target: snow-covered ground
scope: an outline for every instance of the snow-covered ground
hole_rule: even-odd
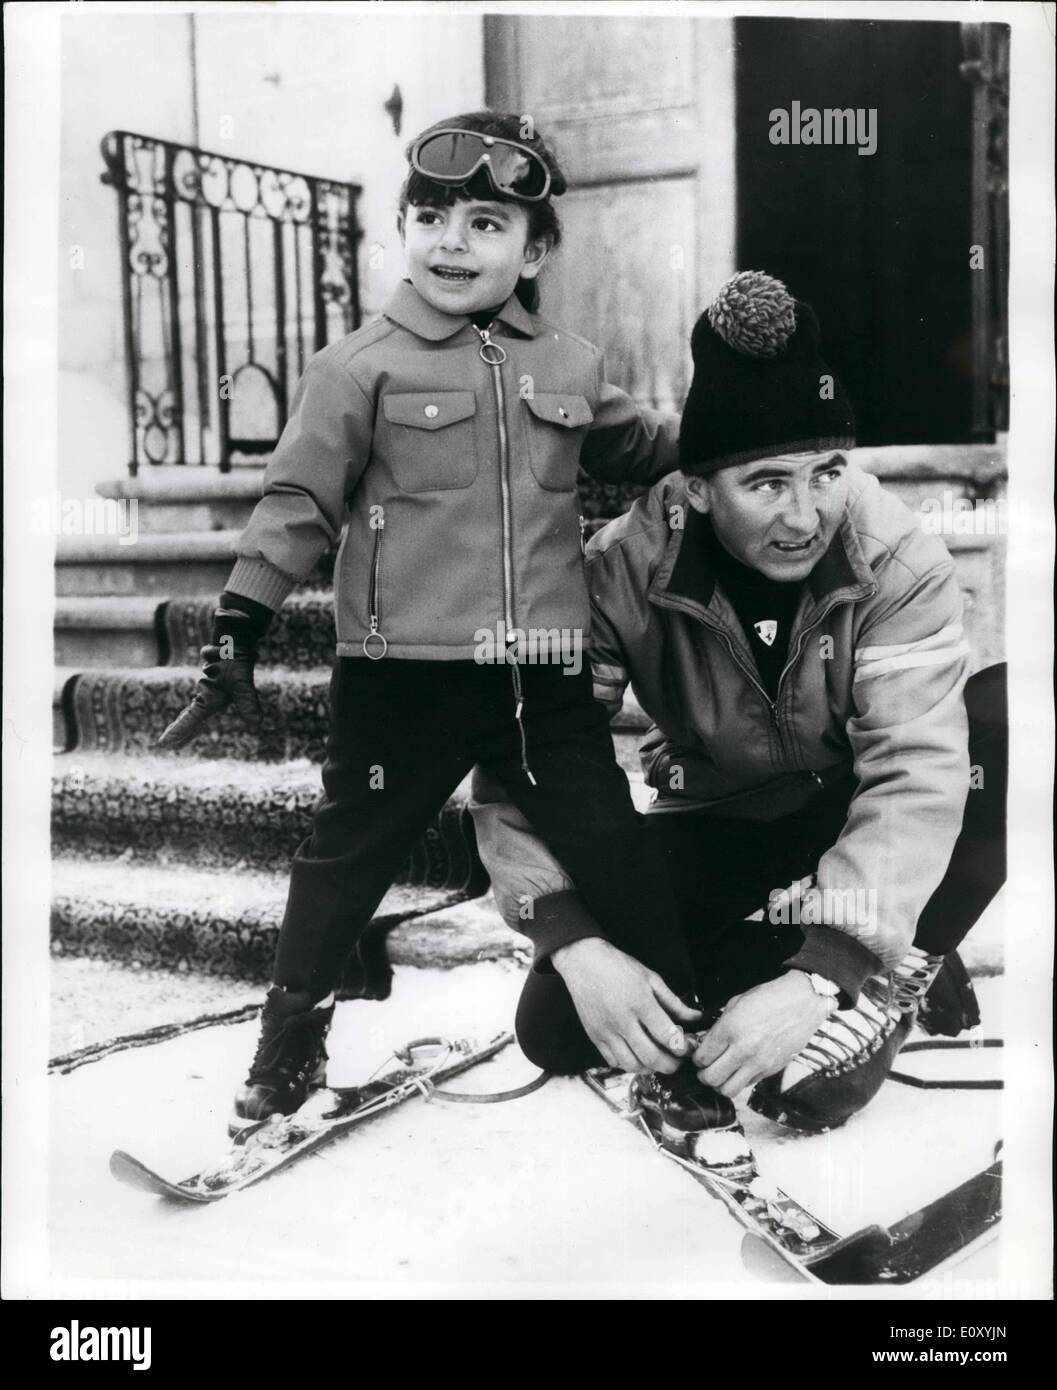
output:
[[[56,1296],[167,1296],[178,1285],[187,1296],[275,1296],[295,1285],[311,1296],[510,1296],[699,1296],[725,1288],[739,1296],[770,1296],[784,1271],[747,1264],[739,1226],[690,1177],[652,1152],[643,1136],[616,1118],[577,1080],[556,1080],[532,1096],[507,1104],[447,1106],[415,1099],[256,1188],[204,1209],[175,1207],[115,1183],[106,1167],[111,1149],[123,1147],[168,1176],[180,1179],[220,1156],[230,1101],[255,1045],[255,1022],[195,1031],[150,1047],[128,1050],[51,1079],[49,1269]],[[904,1216],[989,1163],[1000,1126],[999,1097],[991,1093],[918,1091],[889,1082],[866,1112],[832,1135],[798,1139],[745,1112],[762,1170],[842,1233]],[[479,963],[447,971],[399,968],[390,1001],[340,1005],[331,1039],[331,1084],[348,1084],[371,1073],[395,1046],[425,1034],[487,1037],[510,1027],[522,971],[515,963]],[[163,982],[127,971],[125,1025],[111,1033],[244,1003],[255,991],[209,983],[209,999],[195,997],[196,981],[174,982],[166,1009]],[[460,1089],[494,1090],[521,1084],[535,1071],[514,1046],[456,1083]],[[82,962],[57,962],[58,999],[67,1009],[92,986],[100,999],[101,973]],[[1000,1035],[1000,978],[977,979],[987,1036]],[[994,1277],[997,1247],[990,1246],[959,1267],[959,1276]],[[979,1075],[998,1071],[1001,1053],[955,1054],[957,1064]],[[956,1062],[947,1054],[905,1059],[929,1074],[950,1075]],[[122,992],[121,973],[108,966],[106,996]],[[55,1040],[72,1041],[59,1020]]]

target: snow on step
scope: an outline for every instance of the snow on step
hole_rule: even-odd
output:
[[[56,760],[53,781],[52,812],[53,844],[63,852],[81,858],[119,857],[213,868],[251,866],[285,872],[297,844],[310,833],[312,813],[321,792],[320,767],[305,759],[282,763],[247,763],[234,760],[189,761],[158,757],[73,752]],[[400,880],[475,893],[484,890],[487,880],[477,855],[465,803],[470,789],[466,778],[410,853]]]
[[[269,978],[277,934],[286,903],[289,874],[261,871],[221,871],[114,861],[86,861],[60,857],[53,865],[52,952],[120,961],[155,969],[192,970],[259,981]],[[394,924],[388,938],[389,959],[395,963],[442,966],[506,957],[524,948],[524,940],[507,929],[494,909],[437,918],[426,932],[415,928],[415,918],[455,906],[464,896],[455,890],[396,885],[384,896],[374,920]]]
[[[185,763],[195,759],[224,757],[273,761],[307,756],[321,761],[327,726],[329,672],[317,670],[292,672],[274,669],[257,672],[256,685],[261,694],[264,719],[259,731],[248,731],[231,708],[220,712],[195,742],[179,752],[160,755],[155,744],[163,729],[192,699],[200,672],[195,667],[174,667],[93,669],[76,674],[66,694],[72,723],[68,746],[89,750],[137,752],[142,755],[168,756]]]

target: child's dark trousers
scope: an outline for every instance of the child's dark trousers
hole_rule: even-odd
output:
[[[672,942],[671,961],[661,946],[657,969],[688,988],[676,905],[658,854],[634,808],[625,774],[617,763],[605,709],[593,699],[589,668],[570,675],[559,665],[520,665],[527,762],[537,785],[524,772],[511,666],[458,662],[339,658],[331,682],[330,719],[321,798],[310,835],[295,854],[286,911],[277,948],[275,983],[321,998],[360,969],[362,978],[352,992],[382,998],[388,989],[387,970],[374,967],[380,955],[378,935],[367,930],[370,919],[413,847],[466,774],[477,763],[494,775],[571,875],[596,919],[621,940],[646,931],[659,943]]]

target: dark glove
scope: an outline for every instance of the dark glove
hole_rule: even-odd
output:
[[[239,610],[221,607],[214,612],[212,642],[201,649],[203,671],[192,703],[163,731],[157,746],[167,749],[181,749],[197,737],[215,714],[232,704],[244,724],[251,730],[259,728],[264,714],[252,679],[261,629],[248,614]]]

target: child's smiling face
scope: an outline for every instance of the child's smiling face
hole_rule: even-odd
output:
[[[529,215],[525,208],[511,202],[457,200],[449,207],[410,205],[401,228],[409,279],[424,299],[440,311],[452,315],[469,315],[504,303],[512,294],[519,278],[536,278],[550,247],[546,240],[529,241]]]

